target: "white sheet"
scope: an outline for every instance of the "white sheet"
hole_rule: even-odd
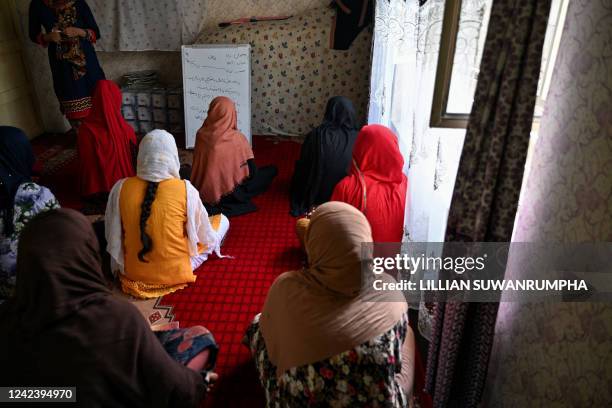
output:
[[[136,1],[132,0],[87,0],[101,32],[101,37],[95,47],[101,51],[144,51],[148,50],[171,51],[179,51],[181,44],[192,44],[200,32],[205,19],[207,0],[157,0],[153,1],[145,0]]]

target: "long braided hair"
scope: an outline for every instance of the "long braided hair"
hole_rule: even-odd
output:
[[[152,250],[153,243],[151,238],[146,231],[146,224],[149,217],[150,217],[152,204],[154,200],[159,183],[155,182],[148,182],[144,198],[141,205],[140,226],[140,236],[143,247],[138,253],[138,259],[142,262],[148,262],[143,256],[148,253]]]

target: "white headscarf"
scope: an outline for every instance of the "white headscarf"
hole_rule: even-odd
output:
[[[178,151],[174,137],[165,130],[155,129],[147,134],[140,143],[137,161],[137,176],[145,181],[154,182],[159,182],[173,178],[180,178],[179,172],[180,166]]]
[[[137,160],[137,175],[140,179],[151,182],[159,182],[173,178],[180,179],[179,171],[180,165],[177,146],[174,137],[165,130],[156,129],[148,133],[140,142]],[[195,269],[205,261],[210,253],[214,252],[220,257],[226,257],[220,254],[221,237],[215,232],[210,223],[207,212],[201,201],[199,193],[188,180],[184,180],[187,194],[187,217],[186,230],[192,267]],[[125,179],[117,182],[110,192],[105,215],[105,233],[107,241],[107,250],[111,256],[112,268],[123,272],[124,260],[121,218],[119,204],[121,189]],[[198,250],[198,243],[206,245],[206,251],[200,254]]]

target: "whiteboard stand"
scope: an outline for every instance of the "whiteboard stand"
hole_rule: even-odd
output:
[[[185,122],[185,148],[194,148],[196,134],[206,118],[210,102],[217,96],[225,96],[231,98],[236,104],[239,131],[243,134],[252,145],[251,122],[251,81],[250,44],[244,44],[236,45],[204,44],[186,45],[181,46],[182,62],[184,106]]]

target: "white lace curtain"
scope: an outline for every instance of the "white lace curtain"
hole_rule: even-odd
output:
[[[422,6],[415,0],[378,0],[376,4],[373,46],[370,101],[368,123],[380,123],[393,129],[398,136],[409,184],[405,219],[404,223],[405,241],[420,242],[443,242],[447,218],[465,133],[465,129],[430,128],[430,118],[444,12],[444,0],[429,0]],[[461,20],[465,18],[482,21],[482,10],[487,0],[463,0]],[[478,68],[477,48],[459,46],[456,61],[472,61],[472,68]],[[461,27],[458,36],[463,43],[478,43],[479,30],[474,30],[472,26],[462,32]],[[455,74],[458,81],[473,81],[474,69],[460,69]],[[422,333],[428,338],[429,317],[428,313],[420,313],[419,325]],[[467,106],[471,106],[471,94],[457,96],[469,98]]]
[[[86,0],[89,5],[101,31],[101,38],[95,47],[101,51],[144,51],[148,50],[171,51],[179,51],[182,44],[191,44],[197,38],[204,24],[207,0]]]
[[[409,188],[405,224],[406,240],[418,242],[443,241],[447,214],[463,139],[464,130],[433,128],[429,125],[444,8],[444,0],[429,0],[422,7],[417,0],[378,0],[376,6],[370,103],[368,123],[380,123],[393,129],[399,137],[400,147],[405,159],[405,170],[409,180]]]

